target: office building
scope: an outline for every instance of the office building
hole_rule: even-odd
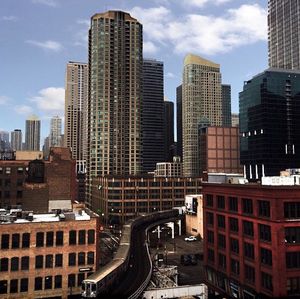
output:
[[[89,33],[89,85],[88,126],[87,185],[89,185],[87,198],[90,202],[92,178],[101,175],[135,175],[141,173],[142,145],[141,125],[142,107],[142,71],[143,67],[142,44],[142,25],[127,13],[120,11],[110,11],[103,13],[95,14],[91,19],[91,25]]]
[[[165,158],[164,160],[168,162],[172,162],[174,153],[173,147],[174,145],[174,103],[165,98],[164,103],[164,128],[165,132],[164,135],[165,144],[164,142],[165,152]]]
[[[11,132],[11,149],[14,151],[21,151],[22,149],[22,131],[19,129],[15,129],[15,130]]]
[[[181,157],[182,160],[182,85],[181,85],[176,88],[176,113],[177,121],[176,119],[177,137],[177,155]]]
[[[237,113],[232,113],[231,115],[232,127],[239,127],[239,114]]]
[[[270,184],[275,178],[266,178],[269,185],[261,184],[223,184],[203,183],[204,213],[204,262],[206,282],[209,288],[216,291],[224,297],[237,298],[299,298],[300,294],[300,227],[299,176],[281,179],[283,185],[277,185]],[[288,186],[286,182],[294,183]],[[280,177],[276,177],[276,183]]]
[[[61,142],[62,126],[62,120],[59,116],[55,116],[51,118],[50,123],[50,132],[49,139],[50,147],[58,147],[62,146]]]
[[[231,113],[231,85],[227,84],[223,84],[221,85],[222,91],[222,126],[225,127],[230,127],[232,126]]]
[[[72,158],[76,160],[86,160],[87,140],[87,122],[88,88],[88,63],[74,62],[67,62],[65,78],[65,102],[64,145],[72,150]]]
[[[181,177],[182,175],[182,164],[181,160],[179,156],[174,156],[173,158],[173,162],[164,162],[158,163],[156,164],[156,168],[154,172],[154,176],[157,177]]]
[[[163,62],[155,60],[144,59],[143,64],[143,100],[142,119],[143,163],[143,172],[153,172],[157,163],[165,160],[164,151],[164,89]]]
[[[268,39],[269,61],[269,67],[300,70],[300,57],[299,53],[300,37],[300,5],[298,0],[268,0]]]
[[[25,139],[25,149],[31,151],[39,151],[40,149],[40,138],[41,122],[38,118],[37,116],[33,115],[26,120]]]
[[[205,126],[209,125],[218,126],[222,126],[222,97],[221,80],[220,65],[197,56],[190,54],[185,57],[183,74],[182,95],[182,125],[183,147],[183,172],[185,176],[191,177],[199,175],[199,159],[198,134],[199,126]]]
[[[99,252],[98,245],[99,217],[82,205],[74,205],[69,211],[59,210],[45,214],[38,214],[18,209],[1,211],[0,232],[1,242],[0,253],[0,267],[1,271],[0,286],[0,298],[66,298],[70,295],[79,295],[81,291],[81,282],[98,269]]]
[[[6,151],[10,149],[9,136],[9,132],[5,131],[0,131],[0,150],[2,151]]]
[[[264,175],[269,176],[278,175],[280,171],[289,168],[300,168],[300,94],[300,71],[296,70],[287,70],[270,68],[254,77],[250,80],[244,83],[243,91],[240,94],[240,122],[241,144],[240,152],[241,159],[241,163],[244,167],[247,179],[254,180],[260,179]]]

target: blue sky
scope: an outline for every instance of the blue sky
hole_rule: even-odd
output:
[[[165,81],[165,95],[174,102],[176,97],[176,88],[181,82],[184,55],[188,53],[196,54],[220,64],[223,83],[232,84],[232,112],[238,112],[238,94],[242,89],[244,81],[267,68],[267,0],[131,0],[0,0],[0,49],[1,65],[0,88],[0,130],[11,131],[19,127],[24,133],[25,119],[33,113],[39,116],[42,121],[42,137],[49,135],[49,119],[55,115],[64,116],[64,86],[65,66],[68,61],[78,61],[87,62],[87,34],[90,17],[95,13],[113,9],[121,9],[129,12],[143,24],[144,34],[144,57],[158,59],[164,61]]]

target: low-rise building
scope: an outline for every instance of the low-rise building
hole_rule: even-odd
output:
[[[53,213],[41,214],[36,214],[17,209],[8,211],[0,209],[0,298],[66,298],[70,295],[80,294],[82,280],[92,273],[97,270],[99,257],[98,244],[99,219],[98,215],[85,208],[84,205],[74,205],[71,211],[61,211],[57,210]]]
[[[181,177],[182,175],[182,163],[179,156],[174,156],[173,158],[173,162],[164,162],[156,163],[156,169],[154,173],[155,177]]]

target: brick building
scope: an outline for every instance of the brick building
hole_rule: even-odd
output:
[[[82,205],[77,205],[72,211],[43,214],[30,214],[20,210],[0,211],[0,298],[65,298],[69,295],[79,294],[81,289],[81,281],[98,268],[98,239],[99,217]]]
[[[268,179],[270,185],[250,184],[223,184],[203,183],[204,209],[204,260],[207,284],[213,289],[222,294],[237,298],[282,298],[289,297],[299,298],[300,292],[300,186],[277,186],[272,185]]]
[[[73,201],[76,199],[76,174],[75,170],[76,164],[75,160],[72,160],[70,150],[66,148],[61,148],[57,147],[51,149],[49,161],[35,160],[0,160],[0,208],[7,208],[18,205],[24,209],[40,212],[49,212],[52,202],[60,201],[62,207],[66,204],[70,205],[70,200]]]
[[[200,186],[201,182],[200,178],[172,177],[126,177],[107,176],[94,178],[92,184],[92,209],[104,217],[104,221],[108,224],[116,224],[123,223],[127,220],[134,217],[138,214],[170,209],[177,206],[184,206],[185,199],[185,195],[190,194],[198,194],[202,190]]]

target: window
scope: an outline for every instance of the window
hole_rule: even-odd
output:
[[[29,270],[29,256],[23,256],[21,259],[21,270]]]
[[[23,191],[21,190],[17,190],[17,198],[22,198],[23,196]]]
[[[57,231],[56,234],[56,246],[63,246],[63,231]]]
[[[36,277],[35,280],[35,290],[42,290],[42,277]]]
[[[225,216],[221,215],[217,215],[218,227],[221,228],[225,228]]]
[[[207,224],[213,226],[214,224],[214,214],[209,212],[207,212],[206,215],[207,220]]]
[[[289,228],[285,228],[285,242],[291,244],[299,244],[300,242],[300,227],[287,227]]]
[[[252,267],[248,265],[245,265],[245,277],[246,281],[252,284],[256,283],[255,282],[255,269]]]
[[[28,278],[23,278],[21,279],[20,288],[20,292],[28,292]]]
[[[16,279],[12,279],[10,282],[10,293],[17,293],[18,291],[18,280]]]
[[[75,266],[76,264],[76,253],[69,253],[69,266]]]
[[[29,248],[30,246],[30,233],[23,233],[22,238],[22,248]]]
[[[6,167],[5,170],[6,175],[7,174],[11,174],[11,168],[10,167]]]
[[[207,252],[208,256],[208,261],[213,262],[214,262],[214,250],[210,249],[209,248]]]
[[[0,280],[0,294],[6,294],[7,292],[7,280]]]
[[[63,255],[61,254],[56,254],[55,257],[55,267],[62,267],[63,265]]]
[[[46,246],[48,247],[53,246],[54,242],[54,234],[51,230],[51,232],[47,232],[46,235]]]
[[[11,271],[18,271],[19,269],[19,257],[15,257],[11,258]]]
[[[76,245],[77,240],[76,239],[76,232],[77,231],[73,230],[69,232],[69,245]]]
[[[82,282],[85,278],[85,273],[79,273],[78,276],[77,282],[77,286],[81,286]]]
[[[254,233],[253,226],[253,222],[245,221],[243,221],[243,230],[244,234],[248,236],[252,236],[253,238]]]
[[[46,255],[46,263],[45,267],[48,268],[53,268],[53,255]]]
[[[22,168],[24,167],[18,167],[17,172],[19,174],[23,174],[24,169]]]
[[[225,200],[224,196],[217,196],[217,205],[218,209],[225,209]]]
[[[254,259],[254,245],[250,243],[245,242],[244,245],[244,253],[245,257],[250,259]]]
[[[209,207],[213,207],[213,195],[209,194],[207,194],[206,197],[206,205]]]
[[[239,265],[239,261],[235,260],[236,259],[231,259],[231,273],[238,275],[239,275],[240,271]]]
[[[94,264],[94,252],[88,252],[87,257],[87,264],[90,264],[88,265],[93,264]]]
[[[37,257],[36,255],[35,262],[35,268],[38,269],[43,268],[43,255],[38,255]]]
[[[269,218],[270,216],[270,203],[269,201],[259,200],[258,201],[258,212],[259,216],[264,217],[265,217]]]
[[[226,247],[226,237],[224,235],[220,234],[218,234],[218,248],[221,248],[225,249]]]
[[[78,255],[78,265],[85,265],[85,252],[79,252]]]
[[[239,241],[237,239],[231,238],[230,239],[230,245],[231,251],[237,254],[239,253]]]
[[[69,274],[68,277],[68,287],[70,288],[71,287],[75,287],[75,274]]]
[[[1,249],[9,249],[9,239],[10,235],[8,234],[2,234],[1,241]]]
[[[20,234],[12,234],[12,248],[15,249],[20,247]]]
[[[272,251],[264,248],[261,248],[260,252],[261,254],[261,263],[267,265],[272,266]]]
[[[290,295],[299,295],[300,293],[300,277],[295,277],[293,278],[288,278],[287,281],[287,285],[286,290],[287,288],[287,294]]]
[[[5,272],[8,271],[8,258],[1,258],[0,261],[0,270],[1,272]]]
[[[296,218],[300,218],[300,202],[285,202],[284,205],[284,217],[290,219]]]
[[[85,244],[86,242],[85,238],[86,234],[86,231],[84,230],[79,230],[79,239],[78,237],[79,241],[79,244]]]
[[[230,216],[229,220],[230,230],[232,232],[238,232],[239,230],[238,219],[236,218],[231,218]]]
[[[55,285],[54,283],[54,287],[55,289],[62,288],[62,275],[56,275],[54,281]]]
[[[218,255],[218,259],[219,267],[224,268],[222,269],[226,269],[226,256],[220,253]]]
[[[229,210],[231,211],[238,212],[238,198],[234,197],[229,197]]]
[[[52,276],[46,276],[45,279],[45,289],[52,289]]]
[[[4,191],[4,198],[6,199],[10,198],[10,191]]]
[[[264,272],[261,272],[261,284],[263,288],[267,289],[272,291],[273,289],[272,276]]]
[[[88,230],[88,244],[94,244],[95,242],[95,230]]]
[[[23,179],[17,179],[17,186],[20,187],[23,185]]]
[[[300,268],[300,251],[296,252],[287,252],[286,255],[286,267],[290,269],[295,268]]]
[[[269,225],[259,224],[259,230],[260,240],[271,242],[271,229]]]
[[[44,245],[44,233],[42,232],[37,232],[36,235],[36,247],[43,247]]]
[[[243,213],[248,214],[253,214],[253,206],[252,199],[244,198],[242,200],[242,205]]]
[[[214,232],[209,230],[207,232],[207,239],[208,243],[214,244]]]

